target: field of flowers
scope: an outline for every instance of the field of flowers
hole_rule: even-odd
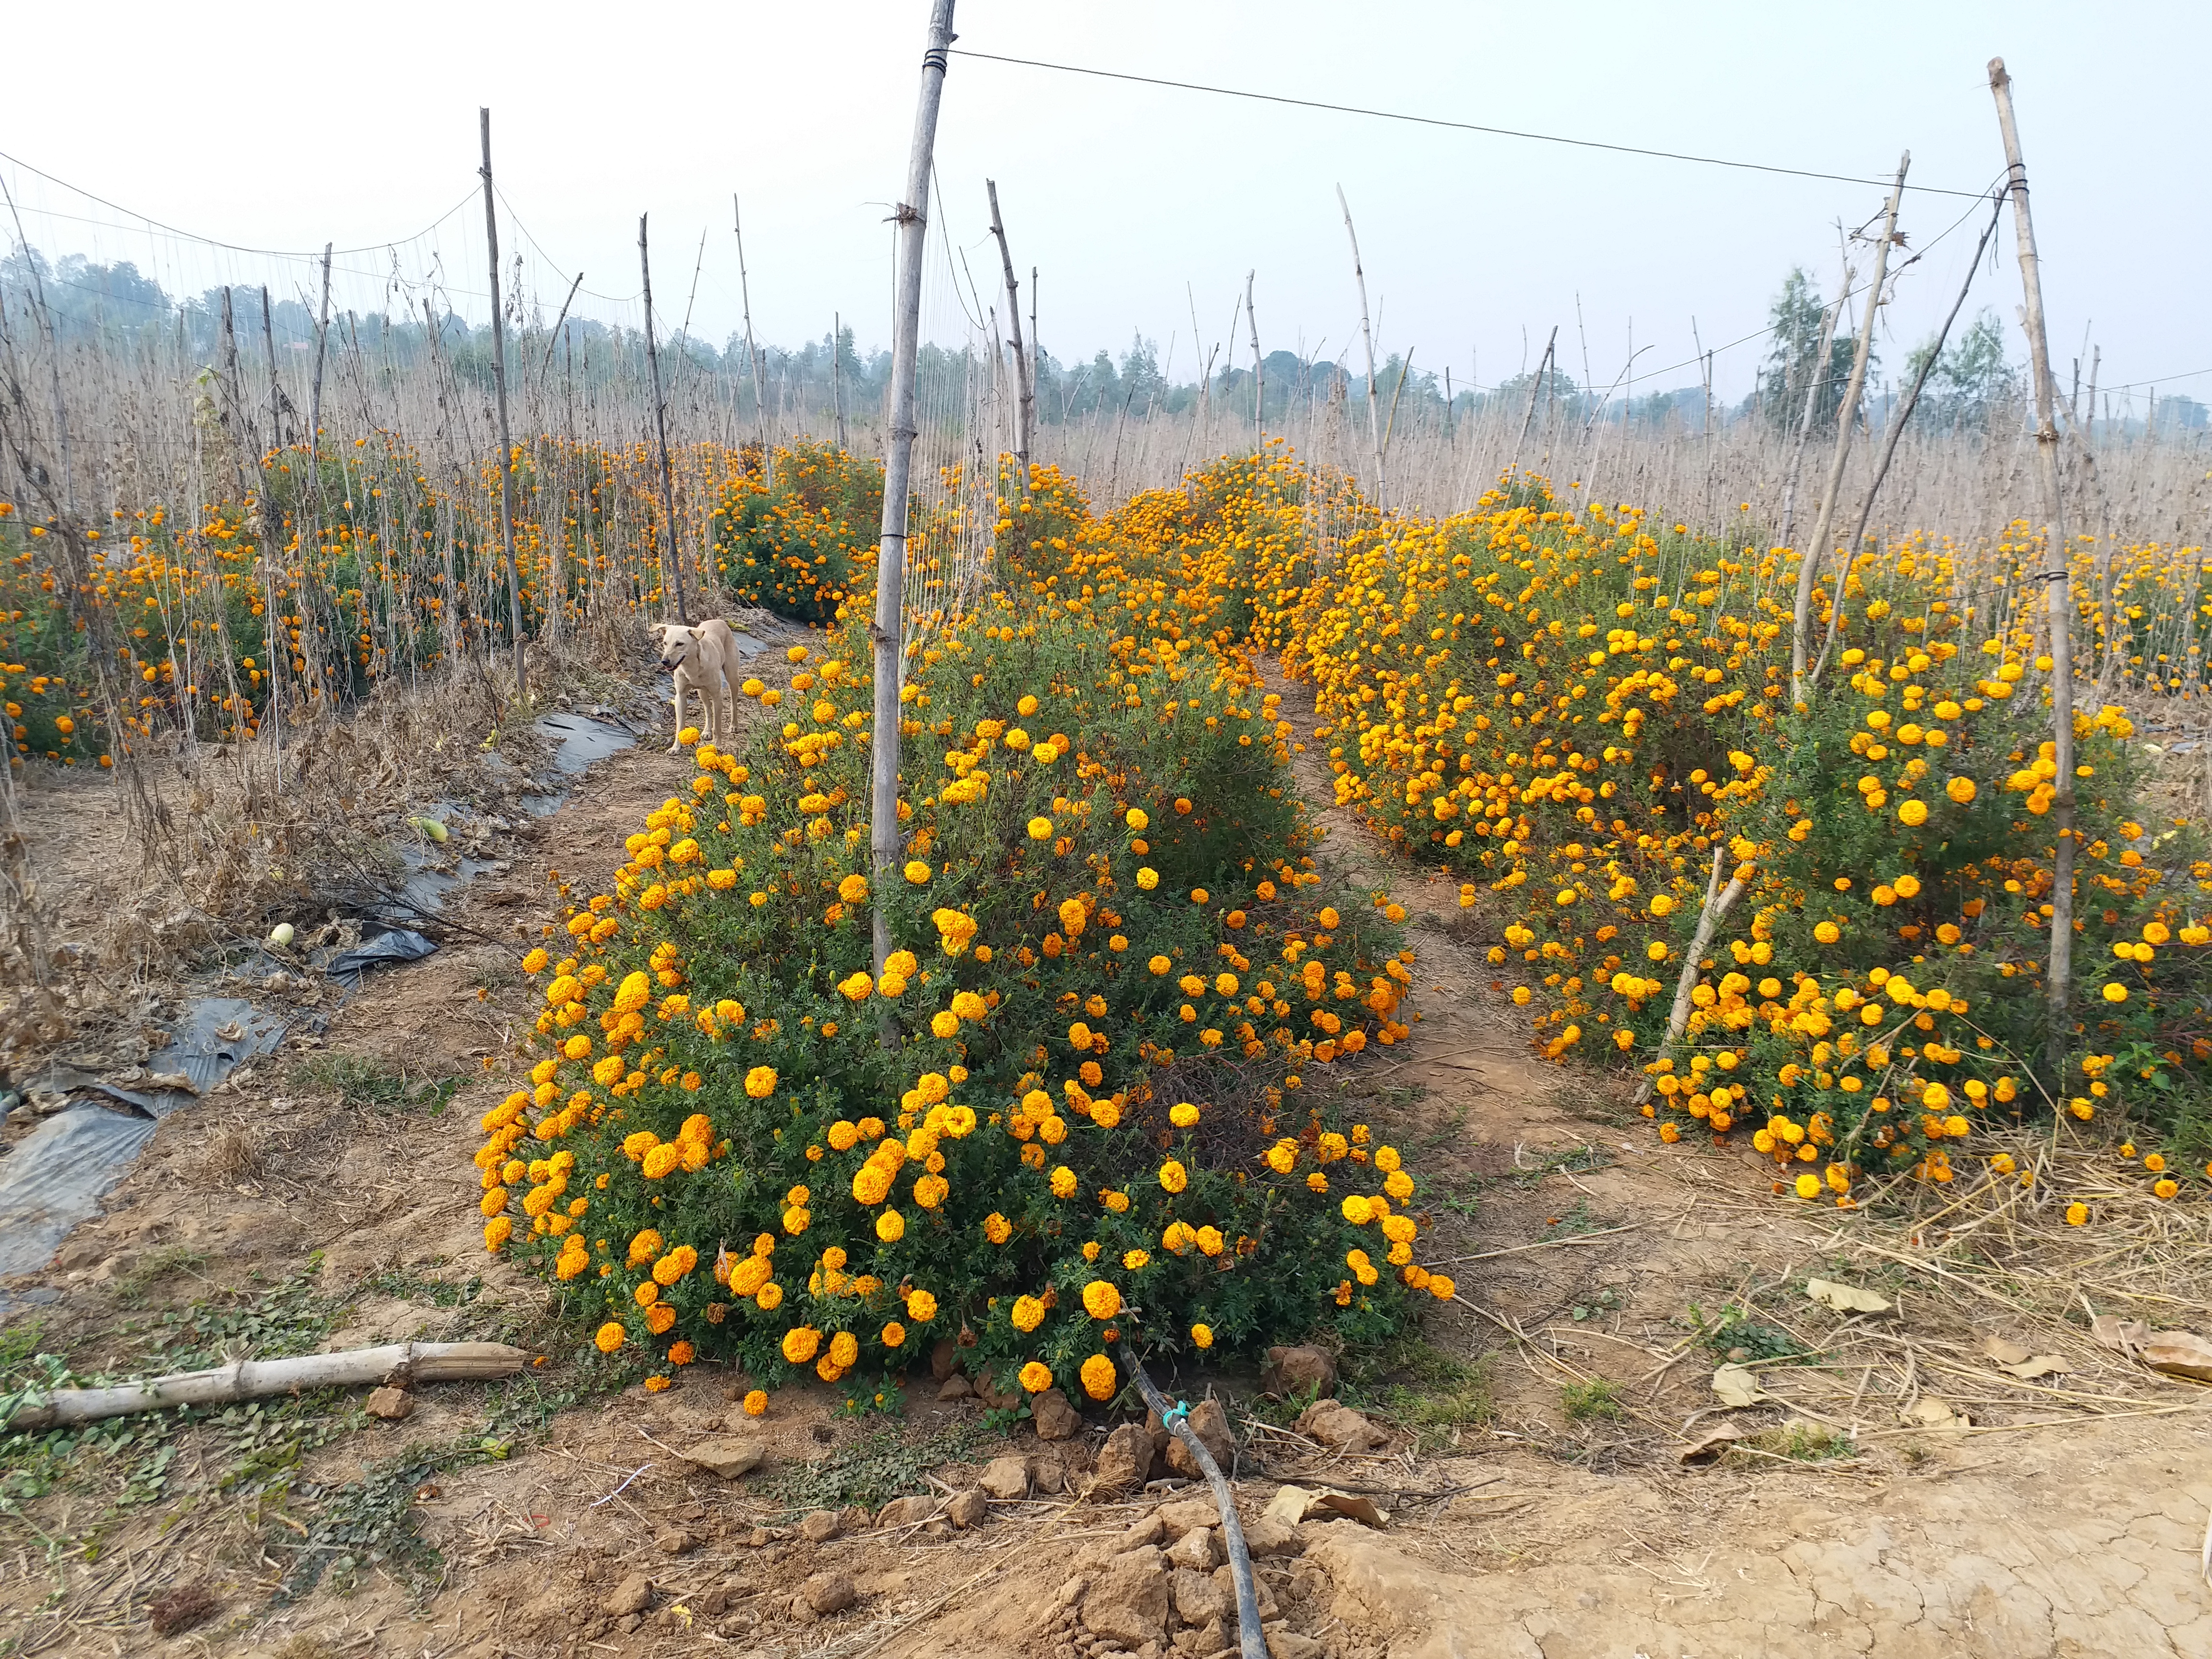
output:
[[[2209,860],[2195,824],[2150,812],[2136,724],[2202,694],[2209,568],[2195,548],[2074,549],[2083,663],[2104,689],[2075,718],[2075,993],[2063,1029],[2046,1018],[2056,772],[2033,573],[2049,555],[2026,526],[1984,549],[1917,538],[1860,553],[1816,587],[1816,686],[1796,705],[1788,684],[1796,556],[1739,528],[1716,538],[1513,479],[1445,520],[1376,514],[1352,484],[1270,447],[1101,514],[1051,468],[1004,490],[994,590],[910,652],[902,695],[903,872],[886,884],[871,873],[866,821],[875,467],[824,447],[744,453],[687,452],[677,542],[720,593],[817,626],[782,687],[745,683],[763,716],[733,753],[694,746],[695,774],[630,839],[629,864],[524,963],[544,994],[529,1083],[486,1118],[479,1158],[486,1244],[536,1262],[593,1314],[602,1348],[738,1358],[763,1379],[898,1370],[918,1345],[956,1339],[1011,1385],[1115,1393],[1111,1342],[1244,1348],[1320,1329],[1367,1342],[1452,1285],[1422,1265],[1419,1172],[1313,1086],[1326,1071],[1406,1036],[1411,960],[1387,896],[1327,889],[1262,655],[1311,690],[1334,798],[1406,854],[1455,872],[1464,913],[1543,1055],[1626,1071],[1660,1139],[1741,1137],[1774,1160],[1776,1192],[1850,1209],[1901,1183],[1997,1178],[2056,1205],[2022,1125],[2111,1133],[2161,1200],[2212,1176]],[[266,500],[123,520],[72,602],[41,526],[0,518],[0,667],[19,764],[105,757],[89,640],[111,629],[136,731],[251,732],[274,697],[335,704],[501,641],[508,580],[483,515],[398,451],[265,462]],[[546,444],[518,453],[518,567],[529,629],[583,629],[659,615],[661,534],[648,456]],[[878,910],[899,947],[878,972],[870,945]]]

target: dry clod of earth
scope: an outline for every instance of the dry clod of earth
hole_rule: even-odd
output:
[[[618,1618],[641,1613],[651,1605],[655,1589],[647,1575],[641,1571],[633,1571],[626,1576],[605,1598],[602,1604],[603,1610],[609,1615]]]
[[[1163,1638],[1170,1604],[1170,1581],[1164,1569],[1165,1558],[1158,1548],[1147,1545],[1118,1553],[1108,1565],[1083,1598],[1081,1617],[1085,1627],[1095,1634],[1112,1638],[1131,1647]]]
[[[1167,1558],[1173,1566],[1209,1575],[1219,1563],[1216,1552],[1214,1530],[1211,1528],[1199,1527],[1187,1532],[1167,1548]]]
[[[1031,1403],[1033,1427],[1039,1438],[1045,1441],[1056,1441],[1072,1438],[1082,1431],[1084,1419],[1059,1388],[1052,1388],[1035,1396]]]
[[[1188,1419],[1188,1426],[1218,1467],[1225,1471],[1231,1467],[1237,1446],[1226,1413],[1219,1401],[1207,1398],[1190,1408]],[[1165,1460],[1170,1471],[1192,1480],[1202,1479],[1202,1471],[1194,1455],[1179,1437],[1170,1437],[1165,1449]]]
[[[1303,1346],[1284,1346],[1267,1348],[1260,1378],[1261,1390],[1283,1397],[1310,1393],[1317,1398],[1334,1395],[1337,1384],[1337,1369],[1334,1358],[1324,1349]]]
[[[937,1500],[928,1496],[910,1495],[890,1500],[878,1513],[875,1522],[878,1528],[894,1528],[919,1524],[930,1519],[937,1508]]]
[[[1030,1483],[1030,1469],[1029,1460],[1017,1454],[996,1457],[987,1466],[978,1481],[981,1490],[991,1498],[1006,1501],[1020,1499],[1027,1496]]]
[[[384,1420],[395,1422],[405,1419],[414,1412],[416,1403],[415,1397],[404,1389],[385,1385],[373,1390],[365,1399],[363,1408],[369,1415]]]
[[[766,1450],[759,1441],[718,1435],[695,1443],[684,1455],[692,1464],[725,1480],[735,1480],[754,1470],[763,1462]]]
[[[655,1547],[662,1555],[675,1557],[685,1554],[696,1546],[696,1540],[689,1532],[680,1528],[663,1529],[655,1538]]]
[[[973,1391],[968,1379],[963,1375],[954,1373],[945,1377],[939,1385],[937,1398],[940,1403],[948,1403],[969,1397]]]
[[[1154,1438],[1142,1425],[1124,1422],[1109,1434],[1093,1468],[1091,1493],[1094,1498],[1103,1498],[1136,1491],[1152,1478],[1157,1454]]]
[[[1364,1415],[1334,1401],[1322,1400],[1308,1408],[1297,1420],[1297,1431],[1331,1449],[1351,1452],[1363,1452],[1384,1443],[1388,1437]]]
[[[836,1537],[841,1529],[839,1514],[825,1510],[811,1512],[799,1522],[799,1531],[801,1537],[810,1542],[817,1544],[825,1543]]]
[[[802,1585],[801,1594],[805,1603],[816,1614],[824,1616],[839,1612],[851,1606],[858,1597],[851,1575],[841,1571],[826,1571],[810,1576]]]
[[[954,1496],[946,1506],[946,1516],[957,1528],[965,1530],[979,1524],[988,1516],[988,1498],[980,1488],[965,1488]]]

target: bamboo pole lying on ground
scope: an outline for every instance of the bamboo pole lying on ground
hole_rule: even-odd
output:
[[[209,1370],[177,1373],[122,1386],[58,1389],[45,1399],[19,1406],[0,1426],[11,1432],[35,1431],[146,1411],[228,1403],[319,1388],[499,1379],[517,1374],[530,1357],[523,1349],[488,1342],[409,1343],[270,1360],[241,1359]]]

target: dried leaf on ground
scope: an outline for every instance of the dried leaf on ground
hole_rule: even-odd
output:
[[[1712,1461],[1745,1437],[1750,1431],[1734,1423],[1723,1423],[1709,1430],[1681,1449],[1678,1455],[1679,1461],[1685,1465]]]
[[[1893,1310],[1893,1302],[1877,1293],[1861,1287],[1814,1277],[1807,1282],[1807,1293],[1809,1297],[1838,1312],[1885,1313]]]
[[[2089,1332],[2096,1342],[2134,1358],[2152,1336],[2148,1326],[2142,1321],[2122,1321],[2117,1316],[2105,1315],[2093,1319]]]
[[[1961,1432],[1971,1425],[1971,1420],[1965,1413],[1955,1409],[1949,1402],[1932,1395],[1923,1395],[1907,1414],[1907,1420],[1919,1426],[1954,1432]]]
[[[1989,1337],[1982,1344],[1984,1354],[1996,1364],[1997,1367],[2020,1380],[2032,1380],[2046,1376],[2069,1374],[2071,1368],[2061,1357],[2050,1354],[2037,1354],[2023,1345],[2005,1338]]]
[[[2164,1331],[2154,1333],[2142,1348],[2140,1356],[2144,1364],[2164,1374],[2212,1383],[2212,1342],[2189,1331]]]
[[[1738,1408],[1752,1406],[1765,1397],[1753,1373],[1741,1365],[1728,1364],[1717,1368],[1711,1381],[1713,1392],[1727,1406]]]

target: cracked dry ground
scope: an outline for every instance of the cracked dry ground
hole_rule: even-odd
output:
[[[2212,1600],[2197,1559],[2212,1499],[2212,1395],[2129,1373],[2062,1319],[1910,1267],[1914,1223],[1817,1212],[1769,1197],[1767,1166],[1746,1154],[1659,1145],[1601,1077],[1537,1065],[1498,997],[1455,884],[1389,858],[1356,821],[1330,809],[1326,853],[1359,885],[1389,888],[1411,910],[1419,1021],[1409,1042],[1370,1055],[1338,1081],[1434,1182],[1437,1243],[1465,1298],[1430,1313],[1425,1347],[1346,1367],[1346,1391],[1389,1434],[1371,1453],[1327,1453],[1285,1432],[1248,1371],[1176,1378],[1179,1393],[1222,1396],[1241,1435],[1239,1504],[1253,1523],[1281,1480],[1373,1493],[1389,1524],[1308,1521],[1261,1565],[1275,1652],[1339,1659],[1733,1659],[1736,1656],[2212,1656]],[[870,1443],[824,1391],[785,1390],[761,1425],[732,1419],[731,1379],[694,1366],[672,1392],[589,1395],[518,1435],[493,1390],[432,1386],[403,1425],[357,1416],[302,1459],[303,1485],[246,1505],[217,1490],[224,1444],[208,1426],[182,1435],[168,1503],[116,1508],[96,1474],[0,1522],[0,1653],[281,1655],[286,1659],[538,1659],[705,1651],[911,1659],[1210,1653],[1218,1624],[1109,1633],[1096,1589],[1145,1560],[1163,1492],[1101,1502],[1083,1496],[1106,1425],[1046,1445],[1024,1425],[1011,1443],[918,1378],[901,1430],[933,1501],[878,1519],[850,1508],[802,1528],[793,1501],[765,1489]],[[142,1164],[43,1276],[62,1298],[40,1312],[48,1340],[89,1367],[118,1325],[259,1273],[281,1280],[319,1249],[315,1291],[344,1302],[328,1346],[417,1335],[556,1340],[540,1290],[476,1247],[473,1118],[504,1091],[512,1035],[529,1005],[507,945],[457,941],[429,961],[388,974],[337,1012],[321,1044],[406,1077],[464,1079],[443,1115],[343,1104],[289,1052],[161,1130]],[[486,933],[520,938],[558,914],[546,870],[592,884],[622,860],[622,836],[687,777],[687,763],[650,746],[607,760],[456,914]],[[288,1600],[279,1592],[348,1483],[406,1468],[416,1449],[470,1447],[495,1426],[512,1449],[425,1468],[401,1495],[428,1555],[392,1556]],[[1808,1271],[1881,1283],[1901,1304],[1895,1325],[1974,1416],[1963,1432],[1907,1426],[1891,1368],[1826,1361],[1857,1328],[1804,1300]],[[1759,1370],[1776,1397],[1734,1416],[1759,1437],[1709,1466],[1683,1467],[1680,1447],[1721,1419],[1694,1322],[1723,1308],[1793,1340],[1799,1364]],[[2106,1416],[1959,1360],[1989,1334],[2049,1345],[2073,1364],[2072,1391]],[[675,1455],[725,1425],[763,1436],[765,1469],[726,1483]],[[942,1500],[1007,1452],[1032,1461],[972,1527],[948,1525]],[[149,1624],[160,1595],[189,1584],[210,1592],[213,1616],[165,1640]],[[821,1614],[793,1594],[817,1573],[849,1577],[852,1602]],[[1856,1455],[1820,1456],[1822,1426],[1858,1430]],[[1331,799],[1315,754],[1297,757],[1309,799]],[[241,1176],[238,1134],[261,1136],[265,1155]],[[1286,686],[1285,714],[1310,736],[1306,699]]]

